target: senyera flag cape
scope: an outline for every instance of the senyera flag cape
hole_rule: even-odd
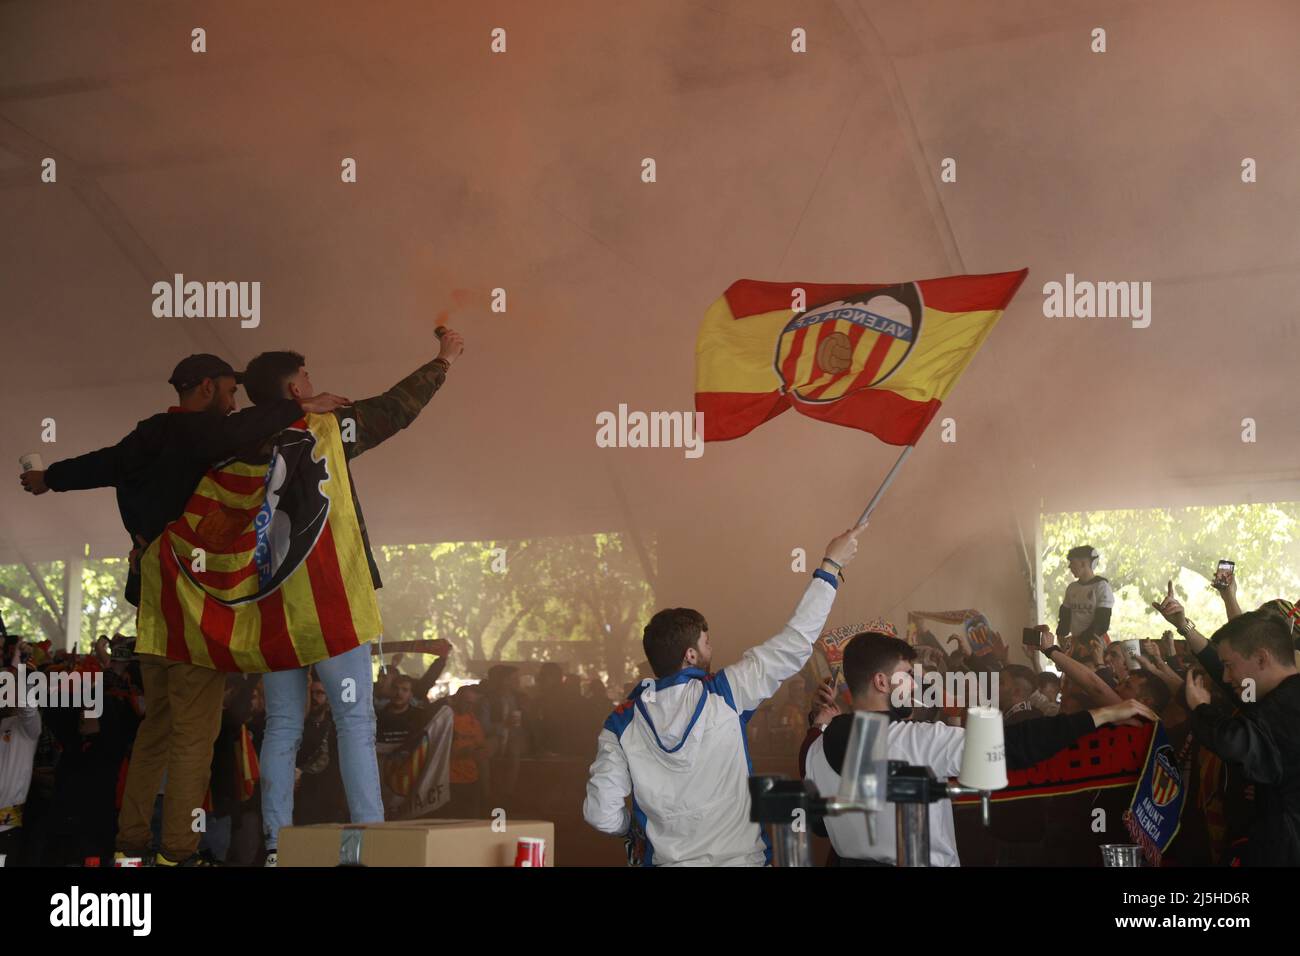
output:
[[[704,439],[714,441],[738,438],[791,407],[810,417],[870,432],[891,445],[915,445],[1028,273],[1024,271],[940,278],[893,284],[831,284],[736,281],[708,310],[697,340],[696,410],[704,413]]]
[[[202,478],[181,517],[171,523],[141,556],[142,587],[136,651],[230,672],[263,672],[298,668],[341,654],[380,635],[381,623],[352,494],[338,422],[333,415],[309,414],[275,437],[271,451],[217,465]]]

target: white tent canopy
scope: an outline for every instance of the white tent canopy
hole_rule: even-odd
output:
[[[1300,209],[1300,10],[1294,3],[868,0],[536,4],[278,3],[58,5],[16,0],[0,4],[0,286],[5,364],[0,439],[11,467],[30,450],[53,462],[110,443],[173,399],[165,380],[180,356],[211,350],[238,364],[269,348],[304,351],[316,386],[357,397],[379,392],[435,353],[432,328],[458,288],[475,295],[450,321],[467,335],[467,354],[416,425],[358,462],[354,472],[376,542],[520,538],[632,527],[659,540],[660,602],[701,607],[729,653],[776,629],[798,592],[790,550],[803,546],[814,563],[826,539],[852,522],[899,451],[867,435],[789,414],[691,461],[678,449],[598,449],[597,412],[692,409],[695,332],[705,309],[734,279],[883,282],[1029,267],[1030,277],[940,414],[957,421],[956,443],[927,434],[874,518],[832,623],[924,606],[978,606],[1005,628],[1029,614],[1016,518],[1031,540],[1039,511],[1297,498],[1296,358]],[[0,562],[124,554],[127,544],[110,491],[28,498],[13,480],[0,496]],[[261,322],[154,318],[152,285],[178,273],[199,281],[260,281]],[[1085,280],[1152,282],[1152,321],[1044,318],[1042,285],[1069,274]],[[487,310],[492,288],[507,290],[506,314]],[[507,30],[507,53],[490,53],[492,28]],[[339,182],[344,158],[357,160],[358,182]],[[40,444],[43,420],[56,420],[57,444]],[[808,53],[791,52],[793,29],[807,30]],[[57,183],[40,182],[44,158],[57,160]],[[207,53],[190,52],[193,28],[206,30]],[[944,158],[957,160],[957,182],[939,181]],[[1258,183],[1241,182],[1246,157],[1258,162]],[[641,182],[644,158],[656,160],[657,182]],[[1256,421],[1258,441],[1242,443],[1244,418]],[[1091,52],[1096,27],[1106,29],[1107,52]]]

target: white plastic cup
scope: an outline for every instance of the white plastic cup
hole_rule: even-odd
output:
[[[1129,670],[1134,671],[1140,670],[1141,666],[1138,662],[1141,653],[1140,640],[1136,639],[1124,639],[1122,643],[1128,656],[1128,666]]]
[[[19,461],[21,470],[24,474],[29,471],[45,471],[42,457],[37,453],[29,453],[20,456]]]
[[[961,785],[980,790],[997,790],[1005,788],[1008,783],[1002,713],[995,707],[977,707],[968,708],[960,775],[958,779]]]

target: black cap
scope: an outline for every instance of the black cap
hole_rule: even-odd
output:
[[[168,381],[179,391],[183,392],[201,383],[204,379],[228,376],[234,378],[237,383],[243,383],[243,374],[235,371],[228,363],[212,354],[201,353],[188,356],[177,365]]]

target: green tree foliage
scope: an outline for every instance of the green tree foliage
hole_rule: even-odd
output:
[[[376,556],[385,586],[378,592],[387,640],[438,638],[450,640],[458,652],[452,659],[453,670],[464,675],[466,660],[490,661],[516,659],[519,641],[598,642],[603,668],[612,684],[621,685],[634,662],[640,660],[639,629],[652,611],[653,591],[647,572],[631,543],[614,533],[530,540],[417,544],[382,547]]]
[[[621,685],[641,658],[639,631],[653,608],[653,565],[653,545],[642,555],[620,534],[599,534],[507,542],[465,542],[387,546],[376,552],[384,587],[378,592],[387,640],[446,638],[456,647],[452,670],[468,676],[466,662],[517,659],[520,641],[585,642],[584,652],[595,646],[601,667],[615,686]],[[64,646],[64,562],[0,566],[0,612],[10,632]],[[83,610],[79,648],[88,652],[98,634],[135,633],[135,610],[123,597],[127,567],[125,559],[86,560],[82,574]]]
[[[1117,596],[1110,636],[1156,638],[1167,626],[1149,603],[1165,593],[1167,582],[1173,580],[1176,594],[1207,635],[1224,622],[1222,600],[1208,584],[1220,559],[1235,560],[1239,603],[1247,610],[1275,597],[1300,598],[1300,502],[1170,509],[1126,510],[1050,514],[1042,516],[1042,570],[1046,620],[1053,625],[1071,577],[1066,556],[1071,547],[1089,543],[1102,554],[1097,571],[1111,582]]]
[[[57,647],[64,647],[64,561],[0,565],[0,615],[11,633],[20,633],[34,640],[49,640]],[[123,598],[127,569],[126,559],[110,558],[84,561],[82,573],[82,620],[78,643],[79,650],[88,651],[99,634],[135,634],[135,609]]]

